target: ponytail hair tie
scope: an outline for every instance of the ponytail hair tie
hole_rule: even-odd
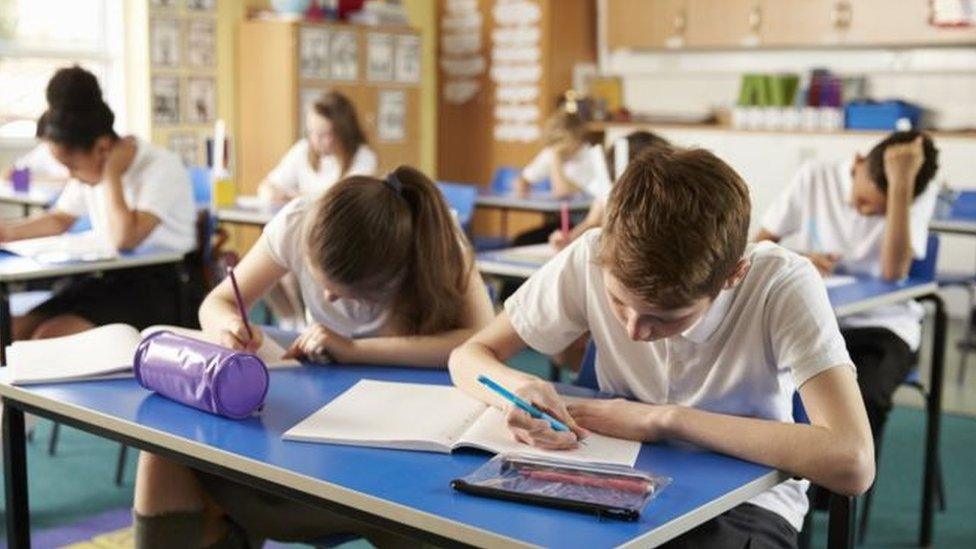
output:
[[[402,194],[403,187],[401,182],[396,175],[395,172],[390,172],[382,182],[399,195],[403,195]]]

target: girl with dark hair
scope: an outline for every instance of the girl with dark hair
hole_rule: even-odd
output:
[[[37,134],[45,143],[53,157],[67,169],[72,178],[51,210],[28,219],[0,224],[0,242],[61,234],[65,232],[82,216],[90,217],[94,236],[120,251],[153,248],[190,252],[195,246],[195,211],[190,181],[177,156],[134,137],[121,137],[113,130],[114,114],[105,102],[95,76],[80,66],[59,69],[49,82],[46,91],[48,108],[39,119]],[[174,298],[179,281],[172,268],[111,272],[74,280],[48,300],[13,322],[14,339],[45,338],[71,334],[102,324],[126,322],[140,329],[156,323],[178,321],[179,305]]]
[[[451,350],[493,319],[493,309],[466,242],[437,187],[423,174],[414,168],[400,167],[383,179],[359,176],[345,178],[316,200],[301,197],[290,203],[265,227],[263,235],[235,269],[244,306],[249,307],[286,273],[294,273],[315,323],[291,345],[290,354],[322,361],[329,359],[344,363],[401,364],[444,367]],[[307,542],[338,531],[360,533],[381,547],[397,541],[393,535],[324,511],[262,493],[253,488],[193,471],[154,454],[141,454],[134,501],[136,547],[218,546],[236,547],[265,538]],[[254,325],[250,336],[240,317],[231,285],[226,279],[206,298],[200,309],[200,323],[211,339],[237,349],[256,349],[264,337]]]
[[[330,91],[323,94],[309,109],[305,114],[307,137],[300,140],[293,146],[259,186],[259,195],[269,202],[282,203],[301,195],[316,196],[344,177],[355,175],[373,175],[377,169],[377,156],[369,147],[352,102],[342,94]]]

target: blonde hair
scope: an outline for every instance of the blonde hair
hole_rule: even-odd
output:
[[[544,127],[544,139],[546,146],[561,145],[573,143],[582,143],[585,138],[585,123],[581,117],[575,113],[570,113],[564,110],[560,109],[549,117],[546,121]]]

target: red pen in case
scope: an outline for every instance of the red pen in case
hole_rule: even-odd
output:
[[[659,491],[670,483],[670,478],[652,475],[629,467],[572,462],[517,454],[503,454],[497,456],[468,476],[452,481],[452,486],[457,490],[476,495],[523,502],[597,514],[602,517],[636,520],[644,507]]]

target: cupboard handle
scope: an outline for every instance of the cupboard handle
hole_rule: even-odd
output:
[[[752,7],[749,13],[748,18],[748,24],[749,28],[752,33],[757,33],[760,29],[762,22],[762,12],[761,7],[757,4]]]

